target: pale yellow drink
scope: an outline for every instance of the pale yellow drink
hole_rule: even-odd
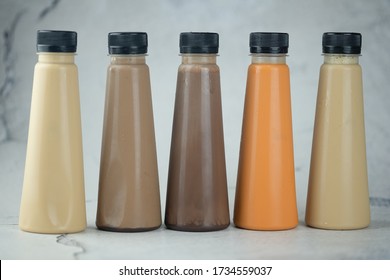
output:
[[[22,230],[40,233],[68,233],[82,231],[86,226],[85,200],[84,187],[82,145],[80,109],[78,82],[78,72],[77,67],[74,63],[74,52],[51,52],[49,47],[49,52],[38,52],[38,62],[35,67],[34,76],[31,108],[23,190],[21,202],[19,225]],[[52,36],[61,35],[56,33]]]

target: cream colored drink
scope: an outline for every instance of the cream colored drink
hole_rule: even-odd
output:
[[[362,78],[362,72],[359,60],[361,41],[361,35],[356,33],[325,33],[323,39],[324,63],[321,67],[317,101],[308,192],[306,215],[306,222],[309,226],[326,229],[355,229],[367,227],[370,221],[370,215],[367,168],[364,118]]]
[[[23,189],[20,210],[19,226],[22,230],[39,233],[70,233],[85,230],[86,223],[82,142],[80,108],[77,66],[73,63],[77,44],[77,33],[68,31],[38,31],[37,43],[38,55],[38,62],[35,67],[34,74],[30,119]]]

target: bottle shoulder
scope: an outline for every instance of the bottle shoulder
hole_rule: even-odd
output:
[[[133,69],[149,69],[148,65],[144,63],[145,64],[120,64],[110,63],[108,66],[109,70],[110,68],[115,69]]]
[[[188,73],[204,72],[220,72],[219,66],[216,64],[180,64],[178,68],[178,71],[183,73],[190,72]]]
[[[287,75],[289,75],[289,66],[286,64],[253,64],[253,63],[248,66],[248,74],[251,75],[251,74],[254,75],[264,73],[279,73]]]
[[[248,69],[283,69],[289,69],[289,66],[286,64],[275,64],[251,63],[248,67]]]
[[[149,68],[147,64],[109,64],[107,68],[108,73],[149,73]]]
[[[44,72],[54,72],[52,73],[59,72],[73,72],[77,73],[78,72],[78,68],[76,64],[72,63],[47,63],[37,62],[35,65],[34,69],[35,73]]]
[[[325,64],[325,63],[321,65],[320,70],[320,74],[329,73],[336,73],[349,72],[362,73],[362,66],[361,68],[360,64]]]

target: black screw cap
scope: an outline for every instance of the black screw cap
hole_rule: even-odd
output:
[[[143,32],[112,32],[108,34],[108,44],[109,54],[147,54],[148,42],[147,33]]]
[[[218,53],[219,43],[219,37],[218,33],[198,32],[186,32],[180,34],[180,53],[193,53],[214,54]]]
[[[289,41],[289,37],[288,33],[263,32],[254,32],[250,34],[250,53],[280,54],[288,53]]]
[[[361,54],[362,37],[360,33],[342,32],[328,32],[323,34],[322,41],[322,45],[323,53],[334,54]]]
[[[76,52],[77,46],[77,33],[73,31],[68,31],[46,30],[38,30],[37,35],[37,52],[58,52],[71,53]]]

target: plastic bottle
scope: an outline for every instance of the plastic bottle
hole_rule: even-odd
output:
[[[295,186],[292,122],[291,110],[290,81],[289,69],[286,63],[286,57],[288,50],[288,33],[267,33],[257,32],[250,34],[250,50],[252,58],[252,63],[249,67],[246,91],[238,172],[234,214],[234,222],[237,227],[254,230],[281,230],[294,228],[298,223]]]
[[[314,130],[306,212],[306,222],[308,226],[325,229],[357,229],[367,227],[370,221],[370,213],[367,170],[364,118],[362,72],[359,62],[361,50],[361,33],[324,33],[322,43],[325,63],[321,66],[319,82]]]
[[[84,190],[83,160],[78,75],[77,66],[73,63],[77,46],[77,33],[70,31],[62,31],[40,30],[37,34],[37,40],[38,62],[35,67],[33,85],[29,130],[23,189],[20,210],[19,226],[22,230],[39,233],[69,233],[83,231],[86,226],[85,195]]]
[[[109,50],[111,62],[108,68],[105,110],[102,145],[100,173],[98,206],[96,224],[99,229],[114,231],[145,231],[159,228],[161,224],[161,212],[157,160],[149,68],[145,62],[148,44],[146,33],[138,32],[113,32],[108,35]]]
[[[170,158],[166,207],[165,224],[170,229],[185,231],[211,231],[225,229],[229,224],[229,216],[223,130],[220,82],[220,72],[216,62],[219,44],[219,37],[217,33],[180,33],[180,50],[182,58],[182,63],[179,67],[178,73]]]

